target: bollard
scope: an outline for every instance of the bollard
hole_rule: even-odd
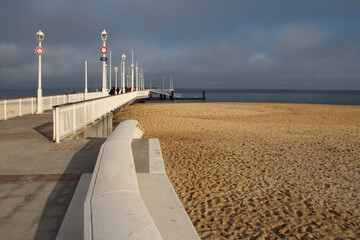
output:
[[[5,98],[4,103],[4,119],[7,120],[7,101]]]
[[[22,100],[20,97],[19,102],[19,116],[22,117],[22,108],[21,103],[22,105]]]
[[[31,98],[31,113],[33,114],[34,113],[34,109],[33,104],[34,106],[33,101],[34,103],[34,98]]]

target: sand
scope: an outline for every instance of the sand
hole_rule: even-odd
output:
[[[303,104],[218,103],[171,103],[169,104],[138,104],[130,106],[114,118],[114,123],[127,119],[137,119],[145,129],[145,138],[158,138],[160,141],[167,173],[175,189],[199,235],[203,239],[316,239],[320,238],[331,239],[343,238],[352,239],[360,239],[360,106],[307,105]]]

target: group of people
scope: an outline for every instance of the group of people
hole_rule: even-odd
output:
[[[124,93],[121,91],[120,93],[120,90],[118,86],[115,90],[115,87],[112,87],[110,90],[109,94],[112,96],[116,94],[115,93],[118,95],[121,93]],[[124,92],[131,92],[132,90],[131,88],[126,88],[126,91]],[[136,89],[132,89],[134,90]]]
[[[116,90],[115,87],[112,87],[109,92],[109,93],[111,96],[115,95],[115,91],[117,95],[120,93],[120,90],[117,86]]]

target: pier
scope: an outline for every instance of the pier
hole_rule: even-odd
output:
[[[113,136],[106,140],[109,134],[107,122],[111,121],[112,115],[139,99],[149,98],[151,90],[143,90],[118,95],[71,102],[58,105],[54,102],[52,109],[41,114],[30,113],[0,121],[0,183],[1,195],[0,238],[25,239],[102,239],[104,231],[108,234],[106,239],[115,239],[119,230],[123,234],[132,234],[138,239],[143,239],[149,232],[153,233],[154,239],[181,239],[186,235],[188,239],[198,239],[197,234],[166,176],[159,143],[156,139],[140,139],[144,130],[135,121],[128,124],[120,124]],[[103,186],[108,189],[112,184],[125,186],[129,183],[137,189],[137,205],[132,201],[133,197],[123,195],[120,202],[114,199],[114,204],[102,203],[94,198],[101,187],[92,180],[104,178],[108,182]],[[126,218],[128,210],[135,214],[135,221]],[[101,214],[95,207],[96,201],[100,209],[107,205],[107,210]],[[84,210],[84,204],[92,213],[90,218]],[[130,169],[119,167],[125,164],[134,165]],[[114,192],[128,191],[114,188]],[[101,218],[114,220],[104,222]],[[109,151],[110,145],[114,146],[114,150]],[[121,171],[114,175],[111,171],[117,171]],[[111,166],[105,163],[111,161]],[[115,160],[111,156],[118,156]],[[108,178],[109,174],[115,178]],[[99,214],[99,218],[95,218]]]

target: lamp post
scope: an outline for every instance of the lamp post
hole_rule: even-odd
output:
[[[102,92],[104,95],[107,91],[106,90],[106,69],[105,71],[106,66],[105,66],[106,64],[104,60],[103,63],[103,71],[102,88]],[[104,29],[101,34],[101,36],[103,43],[103,47],[106,47],[107,33]],[[103,53],[103,58],[105,58],[105,53]]]
[[[141,88],[142,90],[145,89],[145,85],[143,72],[143,68],[141,68],[141,76],[140,74],[141,78]]]
[[[132,52],[132,57],[131,72],[131,91],[135,90],[134,89],[134,71],[133,56],[133,49]]]
[[[110,68],[109,75],[109,84],[108,88],[110,91],[111,87],[111,71],[112,73],[111,68],[111,49],[109,52],[109,59],[110,57],[109,62],[110,66],[108,67]]]
[[[39,56],[38,75],[38,81],[37,100],[37,112],[38,114],[43,113],[43,106],[42,95],[41,76],[41,55],[43,52],[43,50],[41,46],[41,43],[44,39],[44,34],[40,29],[36,34],[36,38],[39,43],[39,47],[36,50],[36,52]]]
[[[125,93],[125,64],[126,56],[124,53],[122,56],[122,76],[121,74],[122,80],[122,93]]]
[[[118,68],[116,67],[114,67],[115,75],[115,89],[117,89],[117,74]]]
[[[135,88],[137,92],[139,89],[139,73],[138,69],[139,71],[138,65],[138,61],[136,61],[136,67],[135,68],[136,72],[135,70],[136,74],[136,87]]]
[[[87,85],[87,61],[85,61],[85,89],[84,93],[85,91],[84,98],[86,101],[87,99],[88,90]]]

